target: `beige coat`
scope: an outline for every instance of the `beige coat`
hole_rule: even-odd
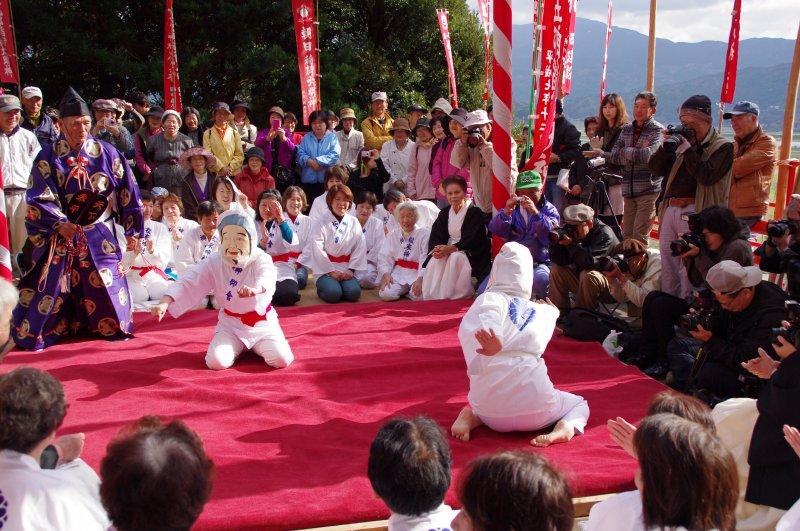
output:
[[[487,141],[479,148],[473,148],[468,146],[459,139],[455,143],[451,156],[450,164],[459,168],[469,167],[474,204],[486,213],[492,213],[492,169],[493,149],[492,142]],[[518,172],[516,158],[516,152],[517,146],[515,141],[511,138],[511,151],[510,178],[509,191],[515,190]]]
[[[767,213],[772,176],[776,162],[776,141],[773,137],[765,134],[759,125],[754,135],[742,145],[738,138],[734,140],[733,178],[731,184],[729,207],[737,217],[745,217],[762,216]]]

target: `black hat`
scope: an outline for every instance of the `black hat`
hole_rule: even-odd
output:
[[[82,116],[91,116],[91,109],[84,99],[70,86],[62,98],[59,104],[59,112],[62,119],[67,117]]]
[[[244,108],[249,115],[251,111],[251,108],[249,104],[243,101],[236,100],[230,106],[231,110],[235,110],[238,107]]]
[[[244,159],[245,163],[252,157],[257,157],[263,163],[265,163],[265,152],[260,148],[255,146],[250,148],[246,151]]]
[[[423,117],[416,122],[414,129],[415,132],[417,128],[421,127],[425,127],[429,129],[431,129],[430,122],[429,118]]]
[[[711,101],[709,97],[704,95],[693,95],[686,100],[681,106],[681,109],[688,109],[695,110],[707,115],[711,116]]]
[[[421,112],[423,114],[427,114],[427,109],[417,104],[411,104],[407,109],[407,113],[417,112]]]
[[[145,113],[145,117],[154,117],[159,119],[160,120],[163,116],[164,112],[165,112],[163,108],[159,106],[153,106]]]

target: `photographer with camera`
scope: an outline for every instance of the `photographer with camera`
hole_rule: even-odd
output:
[[[473,203],[483,211],[488,222],[492,214],[492,170],[493,146],[491,141],[492,123],[485,110],[479,109],[467,114],[461,138],[456,140],[451,156],[450,165],[462,169],[468,166],[473,195]],[[512,183],[516,182],[518,171],[516,161],[516,142],[511,138],[511,158],[510,163]]]
[[[767,231],[767,239],[754,253],[760,257],[759,267],[764,271],[772,273],[787,273],[791,282],[792,276],[787,269],[796,258],[800,258],[800,239],[796,236],[800,230],[800,195],[794,193],[785,211],[786,219],[769,221]]]
[[[125,156],[132,155],[134,152],[133,142],[129,131],[118,121],[122,114],[116,105],[112,100],[102,99],[97,99],[92,104],[92,109],[94,116],[95,124],[91,132],[94,137],[109,143],[115,147]]]
[[[564,225],[550,232],[550,299],[560,311],[563,319],[571,310],[569,293],[575,294],[577,307],[592,308],[596,303],[596,294],[598,289],[608,289],[608,282],[603,275],[594,270],[602,257],[608,256],[619,241],[611,228],[595,218],[593,209],[586,205],[581,204],[565,207],[562,216]]]
[[[649,249],[638,239],[630,238],[624,240],[613,249],[611,255],[600,259],[597,268],[605,277],[608,282],[608,293],[619,303],[629,302],[641,310],[648,294],[654,291],[660,290],[661,264],[660,254],[657,250]]]
[[[685,101],[679,110],[680,126],[670,126],[663,132],[664,140],[650,159],[649,166],[654,175],[666,176],[666,184],[662,193],[659,213],[660,227],[659,245],[662,255],[662,286],[664,291],[679,297],[689,296],[691,288],[686,272],[679,258],[668,252],[669,243],[688,231],[687,216],[713,205],[727,206],[730,192],[733,157],[733,144],[718,133],[712,126],[710,98],[703,95],[695,95]]]

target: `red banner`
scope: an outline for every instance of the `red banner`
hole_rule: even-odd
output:
[[[174,28],[173,0],[167,0],[164,18],[163,75],[165,108],[174,110],[178,112],[182,112],[182,103],[178,67],[176,43]]]
[[[478,9],[484,33],[484,59],[485,73],[484,78],[485,80],[483,98],[484,102],[488,102],[489,96],[490,64],[491,60],[490,53],[490,41],[491,37],[490,33],[489,4],[490,0],[478,0]]]
[[[569,25],[569,20],[563,20],[562,13],[566,14],[569,9],[569,2],[575,0],[556,0],[544,2],[542,21],[540,74],[536,108],[536,119],[533,134],[532,154],[523,170],[536,170],[544,177],[547,173],[547,168],[551,152],[554,132],[555,108],[561,77],[561,53],[563,48],[562,37],[562,24]]]
[[[613,4],[612,0],[609,0],[608,5],[607,24],[604,51],[603,64],[601,77],[600,100],[602,101],[605,95],[607,66],[608,58],[608,53],[612,31],[612,22]]]
[[[12,276],[10,254],[10,238],[6,214],[4,192],[3,194],[4,183],[2,173],[0,171],[0,277],[10,281],[12,280]]]
[[[436,11],[443,44],[446,62],[448,70],[450,91],[451,95],[451,103],[454,107],[458,107],[458,100],[456,84],[456,80],[452,54],[449,30],[449,11],[442,9],[437,9]]]
[[[2,67],[0,70],[0,82],[19,84],[19,78],[15,40],[9,0],[0,0],[0,58],[2,61]]]
[[[741,0],[734,0],[731,25],[729,36],[725,67],[724,75],[720,98],[720,102],[725,103],[733,103],[736,82],[738,58],[739,39],[740,27]]]
[[[562,72],[562,80],[560,90],[560,97],[565,97],[571,92],[572,78],[574,39],[577,5],[575,0],[568,0],[562,3],[562,21],[560,26],[562,47],[561,56],[563,60],[561,72]]]
[[[303,124],[309,125],[309,117],[312,112],[321,108],[317,55],[317,30],[315,22],[314,0],[292,0],[292,8],[293,12],[302,101]]]

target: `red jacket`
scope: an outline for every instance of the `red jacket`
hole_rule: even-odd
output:
[[[275,189],[275,183],[274,178],[270,175],[266,166],[262,166],[260,173],[254,176],[249,168],[246,164],[235,178],[235,185],[248,197],[250,205],[257,209],[255,202],[262,191],[270,189]]]

